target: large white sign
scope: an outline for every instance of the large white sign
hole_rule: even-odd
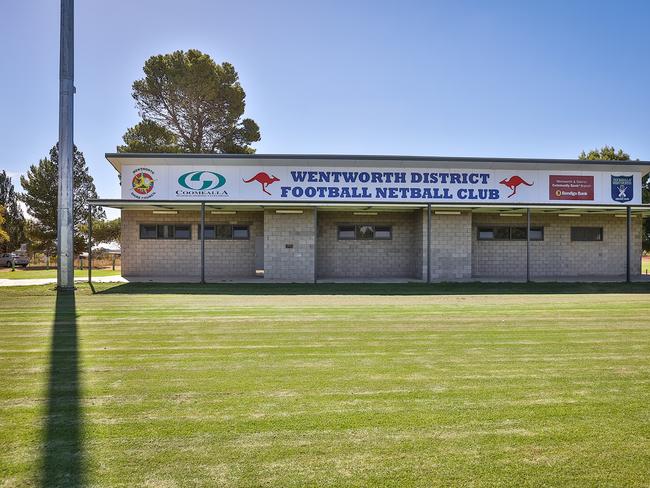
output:
[[[518,203],[585,204],[641,204],[641,174],[634,172],[600,172],[531,170],[439,169],[413,168],[385,169],[328,167],[321,169],[297,166],[271,166],[195,165],[145,165],[125,165],[122,169],[122,198],[130,200],[203,201],[275,201],[298,202],[318,201],[337,202],[486,203],[514,204]]]

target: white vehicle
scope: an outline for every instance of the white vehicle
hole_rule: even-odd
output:
[[[15,253],[4,253],[0,255],[0,266],[8,267],[12,267],[12,260],[15,266],[21,266],[25,269],[29,264],[29,260],[26,256],[22,256]]]

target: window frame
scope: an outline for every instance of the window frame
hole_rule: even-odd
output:
[[[251,233],[249,224],[237,224],[215,223],[210,223],[205,225],[205,229],[214,228],[214,237],[206,237],[204,232],[203,235],[204,240],[230,241],[233,240],[242,240],[249,241]],[[235,237],[234,235],[235,227],[245,228],[247,232],[247,237]],[[225,229],[229,229],[229,232],[224,234],[228,236],[223,238],[224,233],[219,231],[219,229]],[[200,241],[201,230],[199,230],[198,237]],[[199,229],[201,229],[201,225],[199,223]]]
[[[337,224],[336,230],[337,240],[340,241],[389,241],[393,239],[393,224]],[[360,237],[360,227],[369,227],[372,232],[371,237]],[[382,232],[388,232],[388,236],[384,237],[377,237],[377,228],[383,229]],[[341,237],[342,232],[353,233],[348,237]]]
[[[600,226],[571,226],[570,231],[570,238],[571,242],[602,242],[604,239],[604,227]],[[596,230],[598,234],[597,238],[580,238],[580,236],[575,234],[578,231],[586,231],[589,230]]]
[[[139,226],[139,240],[192,240],[192,224],[150,224],[141,223]],[[176,227],[187,227],[188,233],[187,237],[177,237]],[[146,227],[155,227],[155,235],[147,237],[143,235],[143,229]],[[167,227],[167,231],[163,230],[161,236],[161,229],[163,229]]]
[[[516,225],[478,225],[477,227],[476,237],[478,241],[516,241],[523,242],[527,241],[527,237],[523,237],[513,238],[513,229],[524,229],[526,234],[528,234],[526,226]],[[529,227],[531,231],[539,231],[541,234],[541,238],[530,238],[530,242],[539,242],[544,241],[544,226],[536,226],[538,225]],[[497,237],[497,229],[508,229],[508,237]],[[481,237],[481,233],[486,233],[490,231],[494,237]]]

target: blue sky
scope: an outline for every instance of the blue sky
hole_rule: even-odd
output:
[[[259,153],[328,153],[571,158],[582,150],[607,144],[625,149],[634,158],[650,160],[650,2],[640,1],[377,1],[255,1],[87,0],[76,2],[76,55],[75,142],[84,153],[102,198],[119,197],[117,175],[104,159],[104,153],[114,151],[126,128],[140,120],[130,94],[132,81],[142,76],[142,64],[151,55],[196,47],[219,61],[234,63],[247,96],[247,114],[261,126],[262,140],[255,145]],[[58,96],[59,2],[51,0],[6,1],[0,21],[1,65],[0,168],[18,175],[44,156],[58,137]]]

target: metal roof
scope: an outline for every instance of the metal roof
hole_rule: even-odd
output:
[[[618,169],[625,167],[633,171],[639,171],[645,174],[650,172],[650,161],[622,161],[566,159],[479,157],[415,156],[393,155],[354,155],[332,154],[202,154],[180,153],[106,153],[105,156],[118,172],[120,171],[123,160],[140,159],[165,159],[174,160],[181,164],[191,164],[191,160],[197,161],[206,159],[219,160],[236,160],[240,164],[248,164],[252,165],[262,163],[279,165],[287,161],[301,161],[331,165],[343,163],[354,166],[366,165],[371,162],[386,167],[392,166],[397,167],[410,165],[419,167],[431,165],[438,166],[456,167],[470,165],[482,168],[499,167],[510,167],[518,165],[529,165],[541,169],[550,165],[561,165],[586,169],[603,170],[603,166],[614,167]]]

